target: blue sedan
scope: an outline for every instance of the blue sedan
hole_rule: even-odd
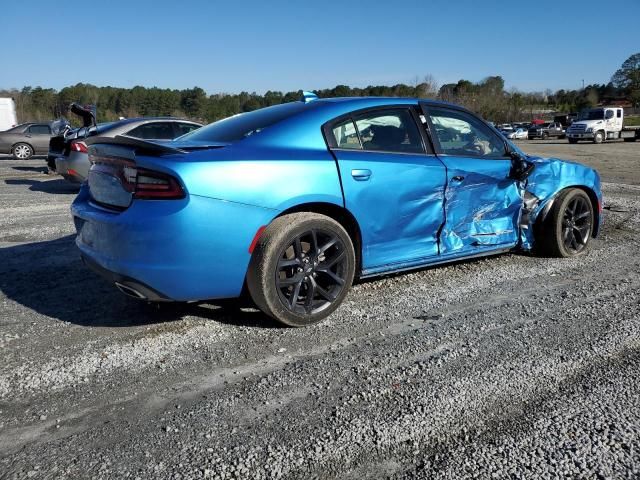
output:
[[[238,297],[247,293],[263,312],[288,326],[304,326],[323,320],[341,304],[356,279],[515,250],[535,250],[551,256],[571,257],[585,254],[600,227],[602,198],[598,172],[581,164],[527,156],[479,117],[459,106],[429,100],[390,98],[318,98],[308,93],[299,101],[270,107],[218,121],[163,145],[124,136],[113,138],[93,137],[89,150],[92,165],[88,178],[71,208],[78,234],[76,243],[86,264],[110,280],[125,294],[148,301],[199,301]]]

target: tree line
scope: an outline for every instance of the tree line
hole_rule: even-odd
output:
[[[74,123],[79,123],[67,110],[72,102],[97,105],[97,122],[114,121],[121,117],[128,118],[142,116],[173,116],[208,122],[260,108],[301,99],[301,91],[268,91],[263,94],[243,92],[236,94],[219,93],[208,95],[202,88],[196,87],[182,90],[137,86],[131,88],[101,87],[80,83],[60,90],[38,87],[25,87],[20,90],[0,90],[0,97],[12,97],[15,102],[19,121],[43,121],[64,116]],[[430,74],[411,83],[389,86],[371,86],[360,88],[338,85],[329,89],[322,89],[314,92],[320,97],[380,96],[434,98],[461,104],[490,120],[497,122],[526,121],[545,111],[570,112],[616,100],[628,100],[636,107],[640,107],[640,52],[629,57],[613,75],[610,83],[589,85],[582,89],[535,92],[506,91],[503,77],[491,76],[477,82],[465,80],[439,86]]]

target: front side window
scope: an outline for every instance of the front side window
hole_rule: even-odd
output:
[[[51,132],[49,126],[45,125],[32,125],[29,129],[29,133],[32,134],[41,134],[50,135]]]
[[[429,111],[430,118],[443,154],[459,156],[488,157],[504,157],[506,153],[503,141],[496,135],[482,121],[471,115],[461,111],[432,107]]]

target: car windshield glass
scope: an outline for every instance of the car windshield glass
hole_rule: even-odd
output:
[[[582,117],[581,115],[581,120],[600,120],[604,119],[604,110],[599,109],[597,110],[590,110],[583,112]]]
[[[304,109],[310,106],[302,102],[291,102],[236,115],[213,123],[180,137],[180,141],[211,142],[231,143],[260,133],[269,127],[298,113]]]

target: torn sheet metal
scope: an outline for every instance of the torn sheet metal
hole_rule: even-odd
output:
[[[561,190],[571,187],[580,187],[589,190],[596,195],[599,205],[602,205],[602,196],[600,188],[600,179],[598,173],[593,169],[581,164],[551,158],[530,157],[526,159],[535,164],[535,168],[523,186],[523,213],[521,218],[520,239],[520,246],[525,250],[532,249],[534,242],[534,235],[533,226],[542,212],[547,213],[550,204]],[[595,212],[598,217],[593,236],[597,235],[601,217],[596,207]]]
[[[447,167],[449,180],[445,193],[445,220],[440,236],[440,255],[458,253],[462,255],[471,253],[483,246],[516,246],[519,237],[518,226],[522,204],[522,189],[511,179],[506,178],[511,167],[510,160],[491,160],[472,158],[448,157],[442,159]]]

